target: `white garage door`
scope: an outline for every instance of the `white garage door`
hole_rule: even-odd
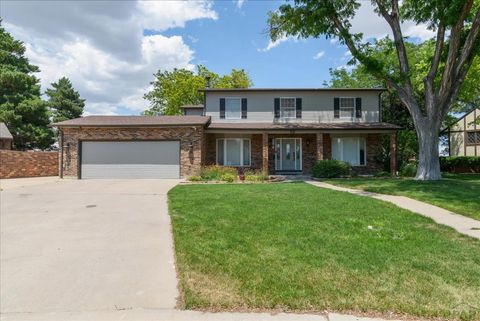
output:
[[[178,141],[130,141],[126,142],[112,141],[103,141],[101,142],[82,142],[81,157],[81,178],[179,178],[180,174],[180,147]]]

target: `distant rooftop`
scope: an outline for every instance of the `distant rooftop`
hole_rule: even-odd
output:
[[[13,139],[13,137],[12,135],[5,124],[6,123],[0,122],[0,139]]]
[[[379,92],[387,90],[384,88],[204,88],[199,90],[199,92],[226,92],[239,91],[241,92],[246,91],[254,92],[277,91],[324,91],[370,91]]]
[[[158,126],[177,126],[200,125],[207,125],[210,121],[210,117],[202,116],[84,116],[86,117],[77,118],[52,124],[52,126],[61,127],[68,127],[91,126],[100,127],[133,126],[139,127]]]
[[[192,104],[188,104],[180,106],[181,109],[188,108],[196,108],[201,109],[199,108],[203,109],[205,107],[201,104],[196,105]]]

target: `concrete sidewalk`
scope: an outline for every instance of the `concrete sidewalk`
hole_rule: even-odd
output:
[[[305,182],[318,187],[351,193],[353,194],[370,197],[395,204],[397,206],[430,218],[434,220],[436,223],[448,226],[463,234],[479,239],[480,239],[480,221],[457,214],[442,208],[403,196],[399,196],[380,194],[342,187],[318,181],[309,180]]]
[[[56,321],[60,320],[79,321],[91,320],[114,321],[118,320],[141,321],[386,321],[382,319],[358,317],[333,313],[321,315],[313,314],[304,314],[282,313],[275,314],[265,313],[253,313],[225,312],[215,313],[195,311],[184,311],[169,309],[160,310],[138,309],[133,310],[113,311],[93,311],[49,313],[11,313],[2,315],[0,319],[6,321]]]

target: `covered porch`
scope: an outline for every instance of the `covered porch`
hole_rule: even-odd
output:
[[[373,130],[369,131],[349,130],[336,131],[326,130],[301,130],[218,130],[206,130],[205,139],[205,154],[204,165],[211,165],[215,164],[248,169],[261,170],[270,174],[310,174],[313,167],[317,160],[330,159],[336,159],[345,161],[351,164],[355,171],[361,174],[371,174],[383,170],[383,164],[378,161],[378,157],[382,150],[382,142],[385,138],[390,140],[390,165],[392,173],[396,174],[396,130]]]

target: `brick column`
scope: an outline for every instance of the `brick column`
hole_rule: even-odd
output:
[[[268,165],[269,161],[268,154],[268,133],[264,133],[266,132],[262,133],[262,171],[266,173],[270,172],[269,171]]]
[[[316,160],[323,160],[324,158],[323,141],[323,134],[321,133],[317,133],[316,136],[316,143],[317,151]]]
[[[396,175],[397,167],[396,169],[397,163],[397,132],[394,132],[390,134],[390,165],[392,177]]]

